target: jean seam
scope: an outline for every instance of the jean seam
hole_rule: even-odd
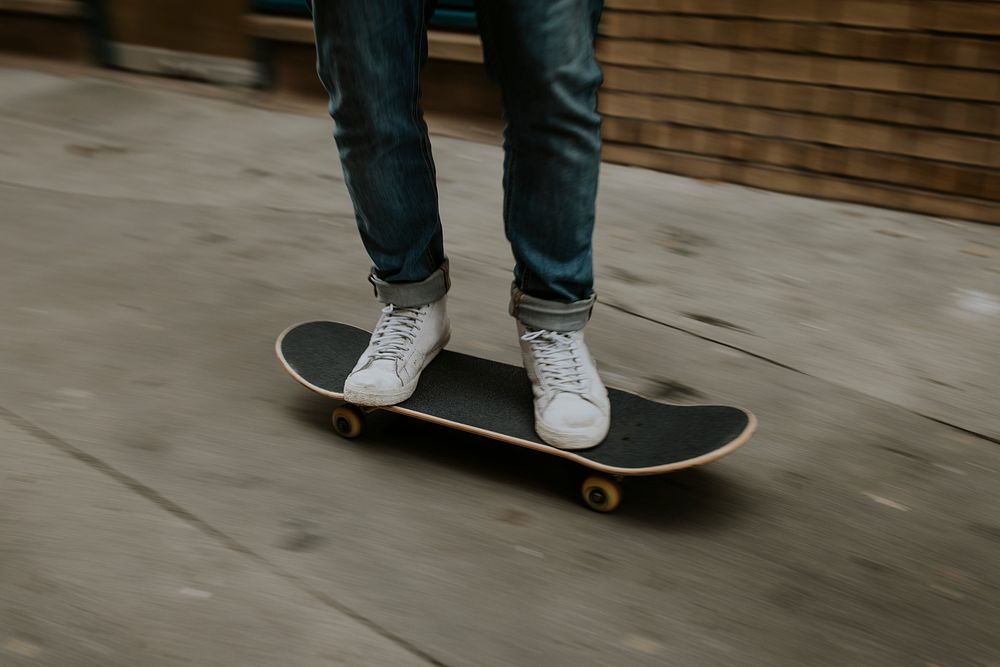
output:
[[[415,49],[414,59],[413,94],[412,110],[414,127],[421,136],[420,145],[422,157],[424,161],[431,191],[434,195],[436,209],[438,197],[436,179],[436,174],[431,153],[429,139],[426,126],[422,127],[419,104],[421,85],[420,79],[422,66],[423,45],[425,40],[427,4],[427,0],[421,0],[421,5],[419,19],[416,23],[417,27],[414,41]],[[428,246],[425,250],[428,267],[431,271],[435,270],[432,249]]]
[[[515,175],[515,171],[517,160],[517,152],[514,147],[515,142],[511,140],[508,145],[509,145],[510,156],[507,171],[507,182],[505,185],[505,202],[503,214],[504,218],[505,235],[509,240],[511,232],[510,221],[511,210],[513,206],[513,198]],[[522,270],[522,283],[524,273]]]

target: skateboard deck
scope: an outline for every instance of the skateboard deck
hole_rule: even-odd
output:
[[[659,474],[709,463],[733,452],[749,439],[757,425],[752,413],[736,407],[721,405],[676,405],[657,402],[610,387],[611,425],[607,438],[598,446],[584,450],[560,450],[544,443],[535,433],[531,386],[523,368],[444,349],[422,373],[417,391],[404,403],[380,408],[568,459],[612,477],[587,480],[601,487],[595,495],[609,497],[611,508],[595,507],[587,495],[587,481],[584,485],[584,499],[592,508],[607,511],[617,505],[621,493],[614,480],[620,476]],[[294,379],[318,394],[343,401],[343,383],[369,342],[370,333],[346,324],[324,321],[297,324],[284,331],[276,340],[276,353],[281,363]],[[358,434],[363,424],[363,411],[349,405],[336,409],[333,422],[338,432],[350,438]]]

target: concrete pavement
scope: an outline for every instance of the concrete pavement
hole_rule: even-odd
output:
[[[610,384],[668,400],[737,402],[757,412],[762,430],[743,451],[701,471],[634,481],[618,514],[598,516],[575,505],[577,470],[558,461],[388,415],[374,419],[372,437],[360,444],[340,442],[325,425],[329,405],[287,380],[271,356],[272,337],[291,321],[325,316],[369,327],[375,317],[362,254],[325,119],[253,108],[238,92],[218,100],[97,74],[65,76],[11,68],[0,70],[0,356],[5,379],[0,385],[0,664],[444,665],[1000,665],[1000,519],[1000,365],[995,333],[1000,322],[1000,229],[797,198],[608,165],[603,173],[597,251],[599,306],[588,336]],[[499,150],[494,146],[435,137],[443,214],[454,271],[453,349],[516,362],[514,326],[505,313],[509,258],[499,222]]]

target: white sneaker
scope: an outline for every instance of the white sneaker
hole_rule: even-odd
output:
[[[607,391],[598,374],[595,363],[584,342],[582,332],[558,332],[530,329],[519,322],[518,329],[524,366],[532,383],[534,402],[536,431],[545,442],[560,449],[584,449],[598,445],[607,435],[610,425],[610,405]]]
[[[403,402],[413,394],[423,370],[450,340],[450,327],[446,312],[446,296],[433,303],[413,308],[401,308],[390,305],[384,307],[369,344],[345,382],[344,400],[363,406],[386,406]]]

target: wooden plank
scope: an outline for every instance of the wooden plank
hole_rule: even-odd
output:
[[[605,0],[605,6],[609,9],[680,14],[693,14],[709,16],[755,16],[771,19],[820,20],[819,16],[826,16],[822,12],[822,5],[814,0],[802,0],[778,6],[758,7],[758,0]]]
[[[214,0],[207,2],[200,0],[114,0],[103,3],[109,24],[109,40],[114,42],[186,52],[235,58],[250,59],[253,55],[252,41],[244,31],[240,18],[246,10],[246,0]]]
[[[597,50],[599,61],[615,65],[625,65],[743,76],[763,79],[836,86],[993,102],[1000,100],[1000,73],[975,70],[949,69],[897,63],[824,57],[805,54],[714,48],[688,44],[603,38],[598,41]]]
[[[990,136],[1000,134],[1000,105],[977,102],[938,99],[912,95],[865,91],[670,70],[609,66],[604,67],[604,91],[618,91],[660,96],[679,97],[770,109],[802,112],[981,134]]]
[[[670,150],[758,163],[932,190],[955,195],[1000,201],[1000,171],[836,147],[825,146],[810,143],[743,135],[726,132],[617,118],[606,118],[603,124],[603,136],[605,140],[623,144],[635,144]]]
[[[434,59],[474,63],[482,63],[484,59],[479,34],[474,34],[428,30],[428,57]]]
[[[905,62],[961,68],[1000,70],[1000,47],[993,41],[977,38],[965,38],[925,33],[869,29],[817,24],[717,18],[609,11],[603,14],[599,34],[609,37],[644,40],[672,41],[705,45],[816,54],[841,57]]]
[[[17,53],[39,57],[84,62],[88,62],[91,57],[89,38],[86,24],[71,17],[20,13],[13,13],[0,15],[0,43],[4,52]]]
[[[603,148],[604,161],[637,166],[704,179],[727,181],[790,194],[852,202],[943,217],[964,219],[1000,225],[1000,207],[995,203],[913,189],[854,180],[775,167],[679,153],[650,148],[606,142]]]
[[[84,3],[78,0],[0,0],[0,12],[7,12],[56,17],[77,18],[85,16],[85,10]]]
[[[599,110],[606,115],[650,121],[668,122],[682,125],[853,148],[994,168],[1000,167],[1000,141],[995,139],[937,132],[917,128],[888,125],[855,120],[748,108],[691,100],[662,98],[605,91],[599,96]]]
[[[442,111],[468,121],[470,125],[476,123],[471,119],[485,117],[498,120],[501,116],[501,105],[499,89],[489,77],[483,66],[465,61],[438,59],[430,59],[422,73],[422,83],[421,106],[426,111]]]
[[[834,22],[850,25],[902,29],[913,29],[917,27],[916,8],[915,3],[905,0],[837,0],[829,3],[837,13],[833,19]],[[928,3],[933,0],[921,0]]]
[[[990,0],[968,0],[964,1],[944,0],[606,0],[606,7],[611,10],[654,12],[671,14],[746,18],[811,23],[823,23],[902,30],[916,30],[991,35],[1000,35],[1000,3]]]
[[[296,17],[289,17],[255,14],[242,16],[242,21],[246,31],[251,37],[285,42],[314,44],[314,32],[312,22],[307,19]]]
[[[918,24],[921,29],[961,33],[1000,35],[1000,3],[991,0],[978,2],[929,2],[918,6]]]
[[[251,14],[242,18],[247,33],[256,38],[297,43],[314,43],[313,23],[307,18]],[[483,56],[479,36],[475,34],[433,30],[428,30],[428,57],[434,59],[475,63],[483,63]]]
[[[918,96],[889,94],[788,83],[663,70],[653,70],[605,66],[605,90],[617,90],[652,95],[676,96],[767,108],[941,128],[992,135],[1000,125],[1000,105],[926,98]]]

